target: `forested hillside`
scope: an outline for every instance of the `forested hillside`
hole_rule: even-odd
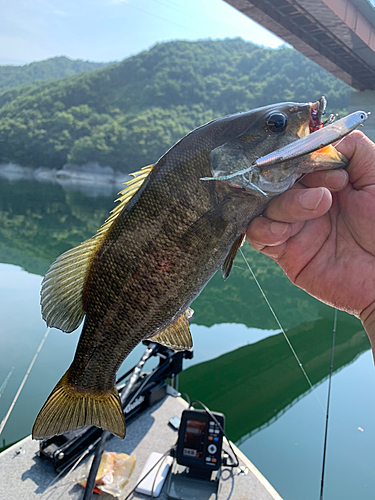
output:
[[[44,82],[0,92],[0,163],[10,162],[37,167],[57,168],[68,162],[78,164],[94,161],[128,173],[156,161],[161,154],[191,129],[218,116],[281,101],[312,101],[324,94],[328,97],[328,112],[342,112],[348,105],[351,89],[315,64],[290,48],[266,49],[239,39],[218,41],[174,42],[156,45],[151,49],[123,61],[98,70],[51,82]]]
[[[72,60],[64,56],[60,56],[41,61],[19,66],[8,65],[0,66],[0,89],[14,87],[25,84],[29,84],[39,80],[48,80],[64,78],[87,71],[92,71],[106,66],[110,63],[97,63],[80,60]]]

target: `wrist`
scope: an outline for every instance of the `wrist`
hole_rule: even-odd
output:
[[[369,306],[361,313],[360,318],[364,328],[369,338],[372,348],[374,356],[375,361],[375,304],[371,304],[373,305]]]

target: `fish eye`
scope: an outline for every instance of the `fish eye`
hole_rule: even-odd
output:
[[[266,120],[266,127],[269,131],[277,133],[284,132],[288,124],[288,119],[286,115],[282,113],[271,113]]]

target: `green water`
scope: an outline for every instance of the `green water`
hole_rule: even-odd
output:
[[[284,499],[291,500],[311,500],[319,498],[325,416],[333,311],[290,284],[278,267],[271,261],[256,253],[246,244],[244,252],[315,387],[311,390],[240,255],[229,278],[224,284],[220,274],[216,275],[192,306],[195,311],[192,333],[194,341],[194,359],[187,362],[179,380],[180,390],[205,403],[213,410],[225,412],[228,435],[263,473]],[[5,415],[47,328],[40,315],[39,290],[42,276],[50,264],[59,254],[93,234],[112,208],[116,192],[108,186],[85,185],[65,187],[28,181],[0,181],[0,387],[14,366],[13,372],[0,398],[0,420]],[[373,469],[375,457],[375,374],[368,341],[359,322],[348,315],[339,312],[338,319],[328,445],[325,490],[325,499],[373,499],[375,488]],[[52,388],[72,360],[80,330],[67,335],[53,328],[28,379],[0,439],[0,445],[11,443],[29,434],[36,415]],[[141,356],[143,347],[139,345],[120,369],[121,373]]]

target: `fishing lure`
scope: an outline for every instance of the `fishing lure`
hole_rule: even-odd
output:
[[[357,111],[342,118],[332,123],[329,123],[335,118],[332,114],[327,121],[328,125],[283,147],[255,160],[249,167],[232,173],[227,175],[214,177],[204,177],[199,180],[206,181],[211,180],[222,181],[226,181],[239,176],[249,185],[266,196],[268,196],[261,188],[252,182],[252,177],[254,169],[268,167],[275,164],[300,158],[305,155],[321,149],[341,139],[357,128],[365,122],[371,112]]]

